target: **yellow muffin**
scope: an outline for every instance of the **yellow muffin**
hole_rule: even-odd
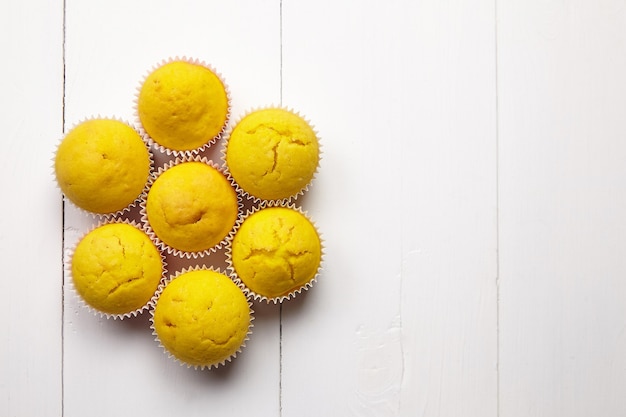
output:
[[[319,161],[319,145],[315,132],[303,118],[287,109],[271,108],[252,112],[244,117],[233,129],[226,144],[224,159],[231,175],[242,190],[255,197],[265,200],[280,200],[289,198],[303,191],[311,181],[316,171]]]
[[[174,61],[163,65],[148,75],[141,87],[137,101],[138,116],[146,132],[157,144],[175,151],[190,151],[200,148],[214,140],[222,133],[229,116],[229,99],[223,82],[212,70],[203,65],[184,61]]]
[[[162,346],[180,361],[194,367],[207,367],[216,366],[232,358],[241,348],[247,338],[252,318],[250,306],[246,297],[239,287],[225,275],[211,270],[201,269],[180,274],[166,285],[157,300],[152,319],[155,333]]]
[[[199,160],[192,160],[178,163],[161,173],[150,187],[145,205],[145,219],[154,232],[157,238],[173,249],[184,252],[200,252],[210,250],[217,246],[229,235],[235,224],[238,214],[238,201],[236,192],[229,181],[217,168]]]
[[[134,202],[143,191],[150,173],[151,158],[146,145],[139,134],[131,127],[120,121],[109,119],[94,119],[80,123],[65,136],[58,148],[55,160],[55,172],[58,183],[62,191],[69,200],[82,209],[99,214],[108,214],[123,210]]]
[[[275,302],[293,295],[310,284],[316,276],[321,260],[322,250],[320,238],[314,226],[305,215],[294,209],[286,207],[269,207],[256,212],[247,217],[239,227],[233,239],[229,255],[229,261],[236,274],[248,289],[255,293],[255,298],[266,298]]]
[[[71,260],[72,279],[76,290],[86,303],[94,309],[109,315],[122,316],[137,312],[147,306],[157,289],[162,276],[164,266],[162,256],[150,239],[144,232],[127,223],[110,223],[98,227],[91,231],[78,243]]]

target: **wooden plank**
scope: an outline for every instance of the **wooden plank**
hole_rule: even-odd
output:
[[[283,1],[282,69],[280,59],[280,0],[255,4],[146,2],[91,4],[67,1],[66,119],[62,127],[63,12],[61,3],[0,5],[3,36],[0,50],[7,61],[0,84],[5,93],[0,120],[6,154],[1,187],[13,203],[2,205],[0,245],[7,279],[0,280],[0,290],[8,296],[0,311],[9,321],[0,346],[0,414],[9,416],[70,415],[112,415],[124,411],[154,415],[256,412],[265,415],[496,415],[496,204],[500,223],[499,416],[625,415],[626,324],[623,195],[625,145],[622,118],[625,108],[624,55],[626,12],[622,3],[498,2],[499,186],[496,193],[494,2],[395,2],[382,7],[367,1],[356,8],[344,3]],[[233,91],[235,115],[249,107],[280,102],[288,105],[302,111],[319,128],[325,148],[319,176],[302,202],[324,233],[327,259],[320,281],[309,293],[283,307],[281,381],[278,308],[259,306],[253,340],[234,364],[218,372],[196,372],[167,361],[147,330],[147,316],[125,322],[100,320],[83,310],[66,286],[63,319],[61,283],[61,204],[49,161],[62,130],[91,115],[102,114],[131,119],[134,90],[150,66],[170,55],[190,55],[212,62],[224,75]],[[93,222],[66,204],[65,253]]]
[[[248,108],[280,101],[280,9],[278,0],[254,2],[197,2],[133,1],[86,2],[67,0],[67,73],[66,129],[86,117],[99,114],[133,120],[133,103],[135,91],[141,80],[154,65],[169,57],[184,56],[201,59],[214,66],[224,77],[232,93],[233,115],[237,117]],[[243,352],[233,363],[215,371],[197,371],[180,366],[167,358],[154,341],[148,326],[148,315],[121,322],[97,318],[79,306],[77,300],[66,289],[65,320],[64,404],[67,415],[111,416],[125,414],[161,416],[172,415],[243,415],[252,413],[271,416],[279,414],[279,319],[277,307],[257,308],[253,335]],[[74,244],[90,224],[90,220],[68,207],[65,234],[68,247]],[[219,161],[219,153],[210,153],[214,160]]]
[[[5,319],[0,340],[0,416],[58,416],[62,414],[61,392],[62,388],[61,367],[62,346],[61,331],[62,298],[61,247],[62,230],[61,197],[54,180],[51,161],[62,132],[63,69],[62,30],[63,14],[62,1],[36,1],[32,2],[3,2],[0,6],[0,53],[4,63],[0,78],[0,127],[4,160],[1,168],[0,187],[3,196],[0,208],[0,250],[3,266],[0,288],[4,300],[0,304],[0,315]]]
[[[626,9],[622,0],[597,2],[566,2],[554,1],[500,2],[498,8],[498,57],[500,141],[500,280],[501,416],[626,416],[626,216],[624,186],[626,178],[626,127],[623,122],[626,111],[626,54]]]
[[[302,204],[317,222],[326,240],[325,267],[317,285],[304,296],[282,307],[282,407],[284,416],[354,415],[495,416],[497,411],[496,263],[496,166],[495,12],[493,1],[411,2],[361,2],[357,7],[350,2],[320,1],[300,2],[283,0],[283,104],[299,109],[313,121],[322,136],[324,155],[318,177]]]

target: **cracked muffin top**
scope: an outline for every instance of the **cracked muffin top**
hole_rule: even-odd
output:
[[[205,269],[199,269],[180,274],[167,284],[159,295],[153,312],[152,327],[161,345],[178,360],[188,365],[202,368],[216,366],[234,357],[244,344],[251,326],[252,314],[248,300],[242,291],[230,278],[216,271]]]
[[[147,146],[137,131],[125,123],[114,119],[90,119],[77,125],[64,137],[58,148],[55,158],[55,173],[57,181],[64,195],[79,208],[97,214],[111,214],[127,208],[139,198],[147,183],[151,168],[151,158]]]
[[[72,281],[77,292],[90,307],[104,314],[122,317],[137,313],[145,308],[156,291],[163,275],[164,262],[160,253],[146,233],[134,226],[126,223],[109,223],[97,227],[84,236],[76,246],[71,262]]]
[[[316,172],[319,161],[319,148],[318,139],[314,130],[301,116],[289,110],[278,108],[268,108],[249,113],[234,127],[228,138],[224,152],[224,159],[230,174],[238,185],[246,193],[260,200],[284,200],[302,193],[308,186]]]
[[[143,82],[137,97],[137,113],[143,127],[153,141],[167,149],[179,152],[194,151],[210,144],[220,136],[226,126],[230,113],[228,93],[220,77],[211,69],[200,63],[180,60],[169,62],[159,67],[149,74]]]
[[[161,173],[150,187],[145,204],[145,221],[159,240],[170,248],[172,252],[179,254],[183,253],[187,254],[208,251],[219,247],[225,240],[235,225],[238,214],[238,204],[237,193],[225,175],[207,161],[197,160],[188,160],[178,162]]]
[[[304,214],[295,209],[287,207],[267,207],[253,213],[245,218],[237,229],[227,258],[235,274],[253,294],[255,298],[265,299],[277,302],[293,296],[301,290],[310,286],[316,275],[321,262],[322,250],[321,242],[315,227]]]

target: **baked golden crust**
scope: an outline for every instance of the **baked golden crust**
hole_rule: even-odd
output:
[[[164,243],[174,249],[186,252],[198,252],[208,250],[218,245],[226,238],[233,228],[237,219],[239,206],[236,192],[229,181],[217,168],[200,161],[187,161],[176,164],[159,175],[150,188],[146,202],[146,219],[157,237]]]
[[[317,136],[309,124],[300,116],[290,111],[279,108],[270,108],[251,112],[236,124],[229,136],[225,152],[225,161],[231,175],[242,190],[255,197],[265,200],[280,200],[289,198],[303,191],[313,178],[319,164],[319,146]]]
[[[138,116],[144,129],[156,143],[166,148],[178,151],[191,151],[209,143],[223,131],[229,115],[229,101],[226,89],[221,79],[210,69],[206,66],[185,61],[172,61],[161,66],[148,75],[141,87],[137,101]]]
[[[151,158],[146,145],[137,131],[123,122],[111,119],[92,119],[80,123],[65,136],[58,148],[55,159],[55,172],[58,183],[65,196],[78,207],[91,212],[101,214],[113,213],[124,209],[135,202],[145,188],[151,168]]]
[[[251,310],[247,299],[239,287],[228,277],[215,271],[202,269],[181,274],[167,284],[157,299],[153,317],[153,327],[160,343],[165,349],[182,362],[195,367],[216,366],[231,358],[240,350],[248,335],[251,325]]]
[[[100,312],[112,315],[126,315],[140,310],[146,306],[155,293],[163,275],[164,264],[160,253],[151,240],[144,232],[129,224],[123,223],[112,223],[99,226],[83,237],[76,247],[71,260],[72,281],[77,292],[88,305]]]
[[[313,224],[299,211],[286,207],[268,207],[255,212],[245,219],[237,230],[232,242],[231,253],[231,262],[236,274],[246,287],[258,295],[270,299],[286,296],[304,287],[314,279],[320,266],[322,251],[321,241]]]

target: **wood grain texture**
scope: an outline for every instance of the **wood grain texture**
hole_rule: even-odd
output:
[[[32,0],[0,4],[0,56],[6,58],[0,72],[2,144],[0,226],[0,254],[5,269],[0,280],[0,316],[6,319],[0,342],[0,415],[14,417],[144,415],[154,416],[249,415],[296,417],[335,415],[512,417],[626,415],[626,145],[626,54],[626,4],[621,0],[590,2],[485,0],[358,2],[319,0],[156,1],[102,2]],[[134,121],[134,92],[150,69],[167,57],[197,57],[214,66],[225,77],[233,97],[233,120],[253,107],[281,104],[302,112],[320,133],[323,153],[320,170],[309,192],[298,202],[318,225],[325,242],[324,269],[311,290],[281,307],[257,303],[254,333],[243,353],[228,366],[209,372],[183,368],[160,351],[148,327],[148,314],[125,321],[100,319],[81,306],[62,267],[76,242],[95,222],[62,199],[52,174],[52,158],[61,135],[83,119],[98,115]],[[169,260],[172,271],[195,263]],[[223,256],[205,260],[223,266]],[[208,156],[219,160],[218,146]]]
[[[318,284],[302,299],[283,307],[283,416],[342,415],[377,416],[429,416],[496,416],[496,214],[495,31],[493,2],[393,2],[383,5],[377,2],[309,2],[283,1],[283,102],[309,115],[321,134],[324,152],[319,175],[304,203],[316,219],[327,241],[325,267]]]
[[[500,295],[500,400],[502,416],[626,416],[626,200],[624,193],[626,182],[626,127],[623,122],[626,111],[626,55],[626,9],[623,1],[582,2],[500,2],[498,17],[498,51],[500,143]]]
[[[62,357],[62,275],[60,257],[62,250],[62,229],[61,196],[54,182],[52,163],[55,147],[62,134],[63,62],[63,10],[61,1],[41,2],[35,11],[26,2],[1,2],[0,7],[0,55],[3,61],[0,79],[0,124],[3,161],[0,178],[1,199],[0,212],[0,256],[3,266],[0,288],[3,300],[0,304],[0,315],[4,320],[0,341],[0,415],[11,417],[16,416],[61,415]]]

